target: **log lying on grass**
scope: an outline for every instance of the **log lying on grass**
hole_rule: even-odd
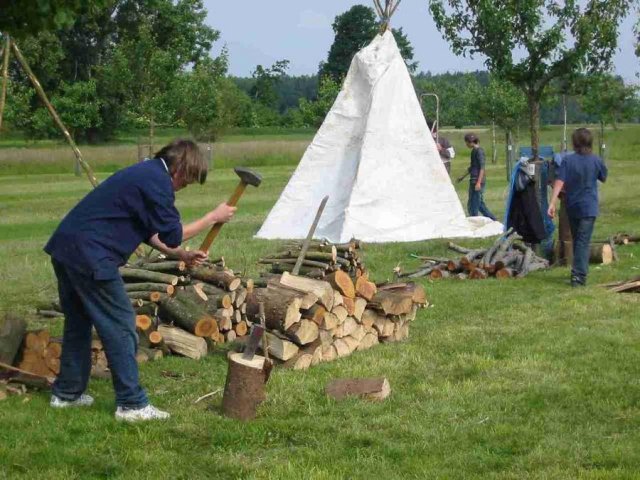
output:
[[[607,243],[593,243],[590,245],[589,256],[589,263],[594,264],[599,264],[606,265],[611,264],[614,260],[614,251],[611,245]]]

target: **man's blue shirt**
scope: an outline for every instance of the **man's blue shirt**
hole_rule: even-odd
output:
[[[557,172],[557,178],[563,181],[566,200],[566,206],[569,216],[574,218],[597,217],[599,212],[598,201],[598,190],[597,181],[606,182],[608,171],[606,165],[596,154],[581,154],[575,153],[565,157]]]
[[[157,233],[161,241],[171,248],[179,246],[182,241],[182,227],[179,214],[175,206],[175,196],[170,176],[162,159],[152,159],[118,171],[83,198],[63,219],[44,249],[53,258],[67,266],[98,280],[114,279],[118,277],[118,267],[124,264],[140,243],[145,242]]]

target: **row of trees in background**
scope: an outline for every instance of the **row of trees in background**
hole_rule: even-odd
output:
[[[287,76],[289,62],[283,59],[270,66],[257,65],[250,78],[235,78],[228,76],[228,53],[225,49],[216,57],[210,56],[211,46],[220,39],[220,33],[205,24],[206,12],[202,0],[99,0],[91,3],[74,0],[43,0],[32,3],[32,9],[8,9],[0,24],[0,29],[16,37],[25,55],[75,139],[93,142],[112,138],[118,130],[164,126],[186,126],[197,138],[214,139],[227,128],[277,126],[292,127],[319,126],[336,98],[352,58],[379,31],[374,9],[358,4],[336,18],[332,26],[336,35],[325,62],[320,63],[317,76]],[[413,49],[402,29],[392,30],[415,83],[417,93],[437,93],[441,101],[441,124],[458,127],[475,124],[494,124],[512,132],[530,121],[533,144],[540,118],[546,123],[561,123],[565,104],[569,122],[607,122],[636,121],[640,115],[635,87],[606,72],[616,41],[617,23],[628,11],[630,0],[588,1],[583,11],[577,1],[567,1],[562,8],[534,1],[486,3],[430,0],[430,7],[437,24],[457,54],[485,54],[490,72],[433,74],[415,73],[418,66],[413,59]],[[18,67],[11,64],[6,119],[15,128],[34,138],[56,135],[53,125]],[[525,52],[523,60],[514,59],[513,50]],[[433,116],[431,105],[424,104],[425,115]],[[47,16],[37,9],[48,8]]]

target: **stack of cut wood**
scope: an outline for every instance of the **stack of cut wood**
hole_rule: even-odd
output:
[[[613,292],[620,293],[640,293],[640,276],[630,280],[615,282],[603,285],[604,287]]]
[[[346,356],[357,350],[364,350],[380,342],[398,341],[407,338],[409,333],[409,323],[415,319],[418,307],[428,305],[423,287],[412,283],[389,284],[377,286],[364,275],[359,276],[354,283],[348,272],[338,269],[325,276],[323,280],[291,275],[288,271],[275,278],[270,278],[265,288],[256,288],[248,295],[247,312],[249,319],[255,322],[260,321],[258,313],[260,303],[264,304],[267,348],[269,354],[294,369],[305,369],[312,365]]]
[[[60,338],[52,338],[48,330],[44,329],[36,331],[29,331],[24,336],[22,349],[17,366],[22,370],[46,377],[57,376],[60,369],[60,358],[62,350],[62,343]]]
[[[247,321],[245,300],[248,292],[253,286],[251,280],[244,282],[225,266],[222,258],[191,269],[187,268],[184,262],[168,259],[160,254],[150,259],[140,259],[134,264],[120,269],[127,293],[136,312],[136,325],[139,341],[138,361],[142,362],[159,358],[163,355],[173,353],[198,359],[210,352],[215,345],[236,340],[248,333],[249,325]],[[106,369],[106,359],[100,344],[96,339],[93,350],[94,368]],[[45,310],[50,317],[60,308],[54,302]]]
[[[299,275],[317,279],[322,279],[338,270],[344,271],[354,280],[367,272],[359,252],[362,246],[361,242],[355,239],[345,244],[332,244],[326,241],[312,241],[305,255]],[[270,266],[269,274],[281,274],[285,272],[291,272],[297,260],[302,247],[302,242],[290,242],[284,245],[285,250],[261,259],[258,263]],[[262,277],[269,278],[268,274]]]
[[[397,268],[395,272],[399,278],[411,278],[428,277],[434,280],[445,278],[470,279],[484,279],[491,277],[502,279],[526,276],[528,273],[549,267],[549,262],[535,254],[532,249],[518,242],[519,238],[515,232],[508,232],[500,238],[489,248],[475,249],[464,248],[449,241],[448,248],[462,255],[457,258],[450,258],[415,256],[424,262],[422,266],[414,271],[402,272]]]

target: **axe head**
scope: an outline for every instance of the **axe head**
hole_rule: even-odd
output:
[[[243,183],[257,187],[261,184],[262,178],[259,174],[249,169],[242,167],[235,167],[234,171],[240,178]]]

